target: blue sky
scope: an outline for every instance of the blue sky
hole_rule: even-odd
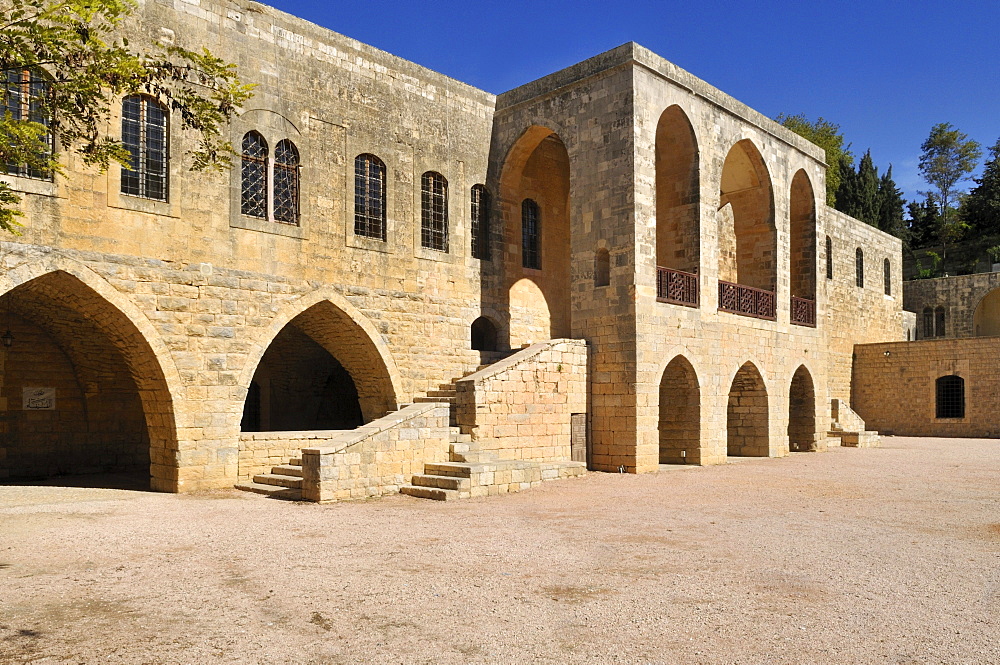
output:
[[[303,0],[270,0],[273,6],[490,92],[502,92],[629,41],[638,42],[768,116],[802,112],[812,119],[822,116],[838,124],[858,157],[869,147],[880,172],[892,163],[895,179],[909,199],[925,187],[916,171],[920,146],[934,123],[950,122],[986,147],[1000,139],[1000,2],[958,0],[936,2],[872,0],[862,2],[807,0],[770,2],[743,0],[592,2],[524,2],[483,3],[440,0],[433,2],[307,2]]]

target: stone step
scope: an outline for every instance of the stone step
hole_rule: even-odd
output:
[[[497,461],[498,457],[496,453],[490,451],[474,450],[469,450],[464,452],[452,452],[450,456],[452,462],[469,463],[483,463]]]
[[[272,485],[262,484],[254,482],[240,482],[235,485],[236,489],[242,490],[264,495],[272,498],[288,500],[301,500],[301,490],[297,489]]]
[[[455,389],[447,390],[442,389],[440,390],[435,390],[427,391],[426,396],[429,397],[452,397],[456,396],[457,392]]]
[[[302,477],[289,476],[276,474],[258,474],[253,477],[253,482],[258,484],[284,487],[288,488],[301,489],[303,480]]]
[[[419,396],[414,398],[414,403],[446,402],[449,403],[453,402],[455,398],[453,397],[437,397],[423,396]]]
[[[414,486],[410,485],[400,487],[400,493],[403,494],[420,498],[444,501],[460,499],[469,497],[469,492],[461,492],[454,490],[431,487]]]
[[[427,474],[416,474],[412,476],[411,484],[415,486],[428,487],[433,487],[461,491],[468,491],[471,486],[471,481],[467,478],[452,476],[442,476]]]
[[[467,444],[472,442],[472,436],[469,434],[461,433],[461,431],[453,431],[457,428],[451,428],[453,430],[450,434],[449,442],[453,444]]]
[[[301,458],[291,458],[288,463],[288,465],[301,467],[302,463]]]
[[[271,473],[274,474],[286,476],[303,477],[302,465],[296,465],[286,464],[285,465],[275,466],[271,468]]]
[[[424,472],[428,475],[451,476],[456,477],[469,478],[473,472],[472,465],[468,464],[448,462],[442,463],[425,463],[424,468]]]

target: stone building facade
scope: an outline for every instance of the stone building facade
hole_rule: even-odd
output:
[[[447,453],[437,411],[394,418],[408,434],[377,424],[407,403],[433,401],[442,387],[524,346],[554,340],[584,340],[587,352],[536,350],[514,362],[517,376],[487,371],[481,385],[460,387],[454,412],[501,414],[464,422],[466,435],[519,460],[559,461],[584,440],[589,468],[647,473],[662,463],[719,464],[729,455],[778,456],[824,444],[832,399],[850,400],[853,345],[903,339],[900,241],[826,207],[822,150],[637,44],[627,44],[497,97],[255,2],[146,1],[128,30],[133,44],[158,41],[208,49],[236,65],[257,92],[229,131],[241,155],[227,174],[190,173],[185,155],[193,138],[157,118],[148,100],[131,100],[144,137],[162,130],[167,152],[145,154],[137,173],[92,171],[67,155],[67,176],[50,181],[5,175],[24,196],[25,230],[2,243],[0,314],[13,339],[0,365],[0,477],[148,468],[153,489],[176,491],[231,486],[251,469],[308,441],[305,478],[353,477],[350,487],[308,490],[317,497],[373,495],[396,488]],[[364,423],[399,455],[370,444],[341,476],[323,471],[364,438],[342,433]],[[356,475],[391,456],[393,467],[369,472],[385,481],[362,483]],[[131,121],[131,109],[108,125],[113,136]],[[411,444],[430,418],[426,446]],[[539,399],[539,385],[549,385],[559,399]],[[503,390],[519,408],[501,408]],[[253,436],[274,430],[312,434]]]
[[[991,272],[931,279],[906,281],[904,291],[904,308],[915,314],[916,321],[911,337],[915,339],[956,338],[1000,336],[1000,273]]]

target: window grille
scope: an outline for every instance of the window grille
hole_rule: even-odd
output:
[[[489,235],[490,231],[489,218],[489,195],[484,185],[478,184],[471,189],[471,213],[470,220],[471,250],[473,258],[484,260],[489,260]]]
[[[934,333],[936,337],[943,337],[946,333],[946,325],[945,310],[943,306],[938,306],[935,311]]]
[[[244,136],[242,144],[241,175],[242,188],[241,199],[241,210],[242,214],[263,219],[267,219],[268,201],[267,173],[268,147],[266,140],[257,132],[251,131]]]
[[[522,264],[524,268],[541,269],[540,254],[540,213],[538,204],[531,199],[525,199],[522,203]]]
[[[283,223],[297,225],[299,220],[299,153],[291,141],[284,139],[276,144],[273,169],[273,182],[274,220]]]
[[[0,99],[0,118],[9,113],[12,120],[34,122],[50,127],[49,113],[45,110],[45,101],[49,91],[49,82],[37,72],[29,69],[11,69],[4,71],[3,82],[3,93]],[[7,174],[36,179],[52,180],[52,172],[46,169],[30,168],[25,164],[7,163],[4,167]],[[53,153],[54,145],[51,129],[43,138],[46,148],[41,157],[47,157]]]
[[[889,259],[885,258],[883,263],[884,271],[884,291],[886,296],[891,296],[892,292],[891,281],[891,267]]]
[[[380,159],[370,154],[361,154],[355,158],[355,234],[386,241],[386,193],[385,189],[386,167]]]
[[[447,252],[448,246],[447,180],[440,174],[433,172],[427,172],[422,175],[421,184],[421,246],[427,248]]]
[[[964,379],[956,375],[940,376],[936,381],[936,418],[965,418]]]
[[[831,239],[828,235],[826,238],[826,279],[833,279],[833,248]]]
[[[168,193],[168,156],[167,110],[154,99],[139,95],[131,95],[124,99],[122,105],[122,143],[130,155],[130,167],[122,167],[121,182],[121,193],[156,200],[166,201]]]
[[[864,288],[864,260],[862,248],[856,248],[856,286],[860,288]]]

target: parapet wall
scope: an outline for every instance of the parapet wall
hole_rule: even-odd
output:
[[[342,432],[331,438],[321,447],[301,449],[303,473],[302,499],[323,502],[372,497],[398,493],[401,486],[409,483],[413,475],[422,473],[426,462],[445,462],[448,458],[449,436],[449,408],[447,403],[417,403],[354,430]]]
[[[457,394],[454,406],[458,425],[471,433],[482,449],[496,451],[504,458],[547,461],[571,459],[571,414],[585,414],[587,410],[587,346],[584,340],[558,339],[534,344],[487,368],[456,382]]]

